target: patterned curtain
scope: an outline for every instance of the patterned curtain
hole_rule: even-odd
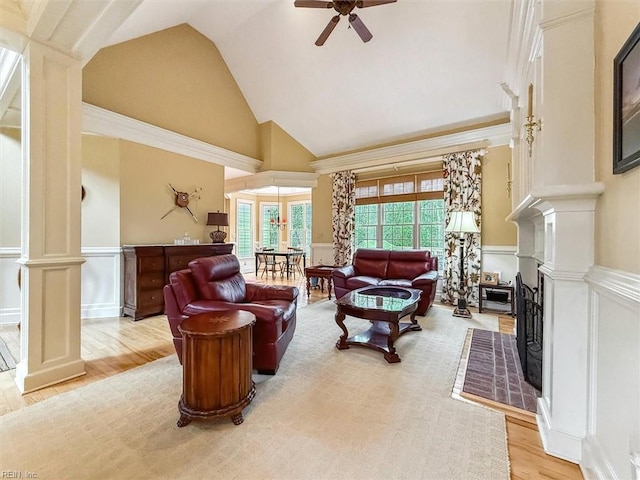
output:
[[[355,216],[355,183],[356,175],[351,171],[344,171],[331,174],[333,182],[332,209],[333,245],[334,261],[334,265],[343,266],[351,263]]]
[[[443,167],[445,212],[445,224],[448,224],[452,211],[474,211],[477,225],[481,226],[481,162],[482,150],[475,150],[444,155]],[[481,271],[481,235],[468,233],[461,234],[445,232],[445,261],[443,277],[442,298],[443,302],[455,303],[459,295],[461,281],[460,276],[460,248],[459,235],[464,235],[465,239],[464,250],[464,270],[465,277],[462,281],[463,291],[468,304],[474,306],[478,306],[478,287]]]

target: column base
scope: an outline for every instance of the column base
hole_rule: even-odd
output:
[[[75,378],[86,374],[84,360],[80,359],[57,366],[31,373],[27,373],[25,365],[21,362],[16,367],[16,372],[15,383],[17,384],[19,391],[23,394],[29,393],[46,387],[55,384]]]

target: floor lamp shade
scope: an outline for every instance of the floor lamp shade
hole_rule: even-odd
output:
[[[223,212],[208,212],[207,225],[213,225],[219,228],[209,233],[213,243],[224,243],[227,234],[218,227],[223,226],[228,226],[228,214]]]
[[[446,232],[455,233],[460,234],[460,270],[458,303],[452,315],[467,318],[471,317],[471,314],[467,307],[464,285],[465,284],[464,263],[464,254],[465,234],[472,233],[481,233],[475,221],[475,213],[471,211],[452,211],[450,215],[450,219],[445,229]]]

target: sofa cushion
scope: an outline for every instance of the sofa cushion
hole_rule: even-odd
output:
[[[356,275],[381,278],[388,277],[387,270],[389,255],[390,251],[379,249],[358,249],[354,255],[353,264]]]
[[[417,250],[407,250],[403,251],[391,251],[389,257],[389,263],[386,278],[401,278],[412,279],[430,270],[431,263],[429,251]]]
[[[211,257],[198,258],[189,262],[189,267],[194,277],[195,283],[199,293],[199,298],[206,300],[217,300],[235,303],[245,301],[246,293],[245,281],[240,272],[240,265],[238,259],[234,255],[228,254]]]
[[[380,278],[377,277],[361,276],[350,277],[346,282],[346,286],[349,290],[353,290],[359,288],[369,286],[376,285],[380,282]]]
[[[412,287],[412,283],[411,280],[403,279],[385,279],[381,281],[380,281],[379,285],[382,286],[392,286],[410,288]]]

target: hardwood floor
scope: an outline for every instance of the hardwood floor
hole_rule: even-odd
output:
[[[15,369],[0,373],[0,416],[12,411],[17,410],[64,392],[130,369],[168,355],[176,354],[165,316],[155,316],[137,322],[121,317],[82,320],[82,357],[86,362],[86,375],[24,395],[20,394],[14,381]],[[511,470],[511,480],[549,479],[560,480],[574,480],[583,478],[578,465],[544,454],[535,422],[504,410]],[[307,301],[305,278],[299,275],[290,281],[279,278],[258,279],[249,273],[245,278],[250,281],[260,280],[270,284],[287,284],[296,285],[300,288],[299,307],[327,299],[327,292],[313,289]],[[0,336],[17,359],[19,349],[19,331],[15,326],[0,325]],[[500,317],[500,331],[512,333],[513,324],[509,317]]]

